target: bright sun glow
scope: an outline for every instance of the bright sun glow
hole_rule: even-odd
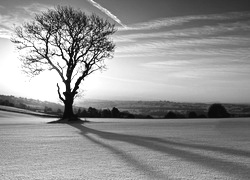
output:
[[[205,1],[208,3],[190,3],[184,0],[179,4],[172,0],[148,1],[140,5],[140,15],[138,15],[138,8],[134,8],[134,1],[118,1],[114,3],[109,3],[105,1],[95,1],[91,0],[85,1],[58,1],[53,0],[40,2],[27,1],[3,0],[0,5],[0,94],[12,95],[59,102],[56,83],[60,83],[61,93],[65,90],[60,78],[56,72],[45,72],[38,76],[30,79],[21,72],[21,63],[18,59],[18,55],[14,51],[13,45],[8,38],[12,32],[13,24],[20,25],[24,22],[30,20],[34,13],[49,8],[53,8],[54,4],[64,5],[69,4],[76,9],[80,9],[87,13],[94,13],[103,18],[116,23],[117,31],[112,38],[117,46],[112,60],[105,60],[108,70],[102,73],[96,72],[85,79],[80,86],[83,100],[89,98],[111,100],[160,100],[197,102],[250,103],[250,97],[250,58],[250,28],[249,24],[250,8],[245,0],[228,2],[220,1]],[[172,9],[166,9],[170,4]]]

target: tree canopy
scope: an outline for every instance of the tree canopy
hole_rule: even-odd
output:
[[[33,76],[37,75],[46,70],[54,70],[57,72],[65,86],[65,92],[63,92],[64,98],[61,94],[59,84],[57,84],[59,98],[64,102],[65,106],[64,117],[69,117],[73,115],[72,106],[75,96],[79,88],[80,83],[89,75],[98,70],[101,70],[105,68],[104,60],[107,58],[112,58],[114,53],[115,45],[110,37],[115,31],[115,25],[93,14],[89,16],[80,10],[76,10],[68,6],[58,6],[54,9],[49,9],[45,12],[38,14],[36,14],[33,20],[15,28],[15,34],[11,41],[16,44],[17,49],[21,51],[20,59],[21,59],[24,71]]]
[[[214,104],[213,104],[209,107],[208,112],[208,117],[211,118],[226,118],[230,117],[230,115],[227,111],[226,109],[223,105],[216,103]]]

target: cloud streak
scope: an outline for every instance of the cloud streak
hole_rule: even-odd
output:
[[[87,1],[97,8],[108,16],[119,24],[124,28],[122,29],[126,29],[127,27],[126,25],[122,23],[120,19],[116,18],[118,17],[116,16],[110,12],[110,11],[103,7],[99,4],[96,2],[92,0],[87,0]]]
[[[185,23],[187,23],[193,21],[198,21],[203,20],[201,21],[208,20],[220,21],[225,20],[235,20],[243,18],[249,19],[250,17],[250,12],[228,12],[230,13],[218,14],[201,15],[189,16],[178,17],[168,18],[164,18],[156,20],[140,23],[134,24],[127,26],[124,29],[123,27],[119,28],[119,31],[139,30],[150,30],[159,29],[163,27],[169,27],[173,26],[182,25]]]
[[[139,33],[128,34],[122,35],[124,34],[120,34],[114,37],[114,40],[119,43],[120,42],[135,42],[138,40],[148,39],[151,38],[172,39],[179,38],[188,38],[192,37],[195,38],[207,36],[211,36],[228,33],[235,33],[245,31],[249,31],[250,29],[250,21],[245,21],[247,22],[241,22],[225,23],[221,23],[217,25],[208,25],[201,27],[186,28],[160,32]]]
[[[30,16],[34,15],[33,14],[45,11],[50,8],[53,8],[53,6],[51,6],[43,4],[37,3],[32,3],[34,4],[30,4],[29,6],[21,6],[17,7],[17,8],[22,10]]]
[[[47,5],[36,3],[34,3],[27,6],[17,6],[13,7],[13,9],[6,11],[8,12],[4,14],[0,14],[0,37],[5,38],[10,38],[13,31],[14,26],[16,26],[20,25],[24,22],[30,20],[34,13],[38,13],[42,11],[44,11],[52,7]],[[0,8],[4,8],[2,7],[0,6]]]
[[[239,59],[246,59],[250,54],[250,19],[249,21],[250,12],[236,12],[232,13],[229,13],[209,15],[203,15],[180,17],[174,18],[174,21],[168,21],[169,23],[164,22],[154,24],[148,23],[148,25],[137,31],[119,31],[119,34],[114,37],[115,42],[118,44],[115,57],[165,57],[167,58],[175,56],[179,57],[182,56],[210,57],[214,56],[215,58],[220,57],[225,57]],[[159,28],[166,25],[170,27],[167,29],[159,29],[156,31],[150,28]],[[144,32],[142,31],[146,29],[150,29],[150,31]],[[176,24],[180,24],[180,26],[175,26]],[[181,23],[186,22],[186,25]]]
[[[11,15],[1,15],[0,13],[0,38],[10,38],[11,32],[12,34],[12,28],[13,24],[11,23],[15,23],[13,21],[14,18],[15,20],[15,17]]]
[[[226,56],[243,57],[250,54],[249,47],[250,42],[250,38],[236,37],[210,37],[208,38],[196,38],[164,40],[153,40],[144,42],[140,42],[122,46],[118,46],[116,51],[117,55],[116,57],[145,57],[149,56],[160,57],[168,55],[186,55],[209,56],[214,55],[219,56],[221,55]]]

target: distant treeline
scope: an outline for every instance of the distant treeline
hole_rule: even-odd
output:
[[[79,108],[76,114],[78,117],[97,118],[137,118],[150,119],[154,118],[154,117],[150,115],[140,114],[133,114],[127,111],[123,111],[121,112],[118,108],[114,107],[110,110],[111,109],[103,109],[99,110],[95,108],[91,107],[87,108],[89,109],[85,109]],[[229,114],[224,106],[220,104],[212,104],[209,108],[207,113],[199,114],[197,112],[193,111],[185,113],[181,113],[177,111],[168,111],[168,113],[164,116],[160,118],[170,119],[189,118],[226,118],[231,117],[233,116]]]
[[[8,101],[10,100],[4,100],[0,99],[0,105],[12,107],[15,107],[23,109],[27,109],[27,106],[26,105],[22,103],[14,104],[15,103]]]
[[[88,109],[80,108],[75,112],[78,117],[95,118],[141,118],[145,119],[148,118],[152,118],[152,117],[148,115],[134,114],[130,113],[127,111],[120,112],[116,107],[112,108],[112,110],[108,109],[99,110],[95,108],[89,107]],[[60,116],[64,113],[63,112],[61,108],[56,109],[58,110],[53,110],[51,107],[45,106],[44,109],[37,109],[29,106],[23,103],[15,103],[11,102],[8,100],[4,100],[0,99],[0,105],[14,107],[22,109],[24,109],[39,112],[44,112],[44,113],[56,115]]]
[[[127,111],[125,111],[121,112],[118,108],[114,107],[110,110],[111,109],[103,109],[99,110],[95,108],[91,107],[87,108],[89,109],[79,108],[75,113],[78,117],[87,118],[141,118],[146,119],[153,118],[152,116],[148,115],[137,114],[133,114]],[[163,117],[167,119],[188,118],[224,118],[233,117],[228,112],[224,106],[220,104],[212,104],[209,108],[207,114],[207,116],[203,114],[199,115],[197,115],[197,113],[193,111],[189,112],[187,115],[176,112],[170,111]],[[19,108],[24,109],[32,110],[32,108],[22,103],[20,103],[16,105],[14,103],[10,102],[7,100],[1,100],[0,98],[0,105],[15,107]],[[43,111],[44,113],[56,115],[61,116],[63,112],[62,111],[62,110],[58,108],[57,111],[53,111],[52,108],[45,106],[44,110]]]
[[[85,118],[144,118],[142,119],[151,118],[164,118],[168,119],[187,118],[216,118],[239,117],[250,117],[250,109],[248,105],[243,105],[235,106],[234,111],[232,111],[232,106],[228,106],[228,104],[223,105],[216,103],[209,106],[205,109],[201,111],[200,109],[196,110],[187,110],[181,109],[181,107],[176,110],[170,107],[170,108],[167,107],[159,109],[155,107],[151,112],[151,108],[146,106],[142,111],[133,111],[133,108],[131,109],[132,111],[124,109],[120,110],[116,107],[110,108],[102,108],[98,109],[93,107],[86,108],[80,107],[74,107],[74,111],[77,116]],[[24,98],[19,98],[11,96],[0,95],[0,105],[15,107],[28,110],[61,116],[63,113],[63,106],[59,104]],[[243,114],[234,113],[241,111]]]
[[[148,115],[134,114],[131,113],[127,111],[120,112],[118,108],[114,107],[110,110],[111,109],[103,109],[99,110],[95,108],[91,107],[87,108],[89,109],[83,109],[79,108],[76,114],[79,117],[99,118],[144,118],[142,119],[148,118],[152,118],[152,117]]]
[[[214,118],[226,118],[233,117],[233,115],[229,114],[225,107],[221,104],[216,103],[211,105],[210,106],[208,110],[207,115],[203,114],[197,115],[198,114],[194,111],[189,112],[186,116],[184,114],[176,113],[172,111],[170,111],[166,114],[165,118],[169,119],[182,118]]]

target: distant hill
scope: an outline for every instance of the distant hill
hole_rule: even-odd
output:
[[[182,102],[160,101],[118,101],[98,100],[94,100],[88,99],[86,100],[82,100],[84,101],[79,100],[75,103],[77,106],[85,108],[92,107],[99,109],[103,109],[107,108],[111,109],[114,107],[118,108],[121,111],[127,111],[133,114],[144,114],[149,115],[155,117],[162,117],[166,115],[169,111],[173,111],[177,113],[186,115],[190,112],[194,111],[195,112],[199,115],[206,115],[209,107],[212,103],[190,103]],[[237,117],[239,116],[242,117],[246,116],[250,117],[250,104],[222,104],[225,106],[229,113]]]
[[[4,106],[0,105],[0,111],[4,111],[13,112],[19,113],[32,115],[44,117],[58,117],[57,115],[45,114],[46,113],[35,112],[30,110],[17,108],[15,107]]]
[[[4,95],[0,95],[0,103],[1,105],[5,105],[9,106],[16,107],[24,109],[27,109],[39,112],[43,112],[45,109],[45,107],[50,108],[51,108],[52,111],[56,111],[59,109],[63,110],[63,105],[59,104],[60,103],[55,103],[46,101],[42,101],[28,98],[20,97],[10,96]]]
[[[149,115],[156,118],[159,117],[163,117],[170,111],[184,115],[186,115],[190,112],[195,112],[199,115],[207,115],[208,107],[213,103],[190,103],[182,102],[160,101],[117,101],[103,100],[83,99],[85,100],[78,99],[75,103],[75,112],[79,109],[87,109],[91,107],[98,109],[111,109],[114,107],[118,108],[122,112],[126,111],[133,114],[138,114]],[[8,106],[19,107],[17,108],[27,109],[38,112],[44,112],[46,109],[53,112],[58,112],[58,109],[63,112],[64,107],[62,104],[51,102],[25,98],[12,96],[0,95],[0,105],[7,105],[3,103],[9,103]],[[229,113],[236,117],[250,117],[250,104],[223,104]]]

